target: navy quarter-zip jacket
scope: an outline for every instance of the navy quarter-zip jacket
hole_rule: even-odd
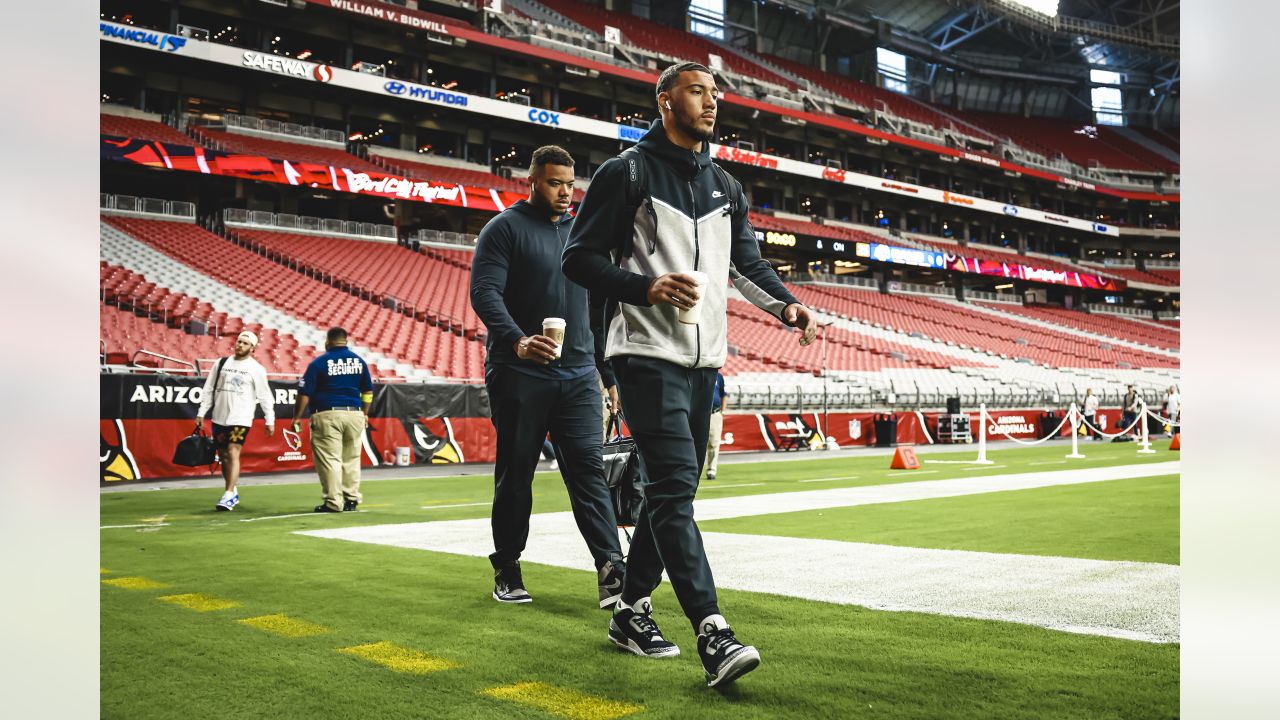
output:
[[[596,364],[595,345],[589,324],[587,291],[581,286],[568,280],[561,271],[560,260],[575,218],[567,214],[553,224],[548,212],[521,199],[489,221],[480,233],[471,272],[470,299],[473,308],[488,330],[486,364],[541,366],[541,363],[518,359],[512,346],[520,337],[542,334],[542,320],[548,317],[562,317],[567,322],[561,358],[552,362],[550,367],[575,368]],[[605,385],[613,385],[610,372]]]

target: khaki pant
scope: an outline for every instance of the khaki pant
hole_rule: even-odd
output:
[[[330,410],[316,413],[311,416],[310,429],[314,461],[322,487],[325,504],[334,509],[341,511],[345,500],[361,502],[360,483],[362,443],[365,427],[365,417],[361,411],[345,410]]]
[[[710,417],[710,425],[708,439],[706,465],[708,476],[716,475],[719,449],[721,443],[723,426],[723,412],[713,412]]]

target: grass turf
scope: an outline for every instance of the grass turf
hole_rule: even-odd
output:
[[[534,681],[614,702],[597,706],[602,717],[619,702],[642,707],[644,717],[1063,717],[1174,717],[1178,711],[1178,647],[1062,633],[1014,624],[868,610],[747,592],[721,591],[721,601],[744,639],[760,647],[764,665],[723,694],[704,688],[693,639],[667,583],[654,596],[665,631],[684,650],[680,658],[655,662],[620,653],[605,642],[607,614],[595,608],[593,573],[528,564],[524,574],[536,601],[528,606],[501,606],[489,599],[490,572],[485,559],[299,536],[292,531],[327,526],[485,517],[488,507],[421,508],[486,501],[492,496],[488,477],[365,482],[366,512],[257,520],[302,511],[314,504],[318,488],[302,484],[242,488],[243,505],[233,513],[214,514],[215,489],[103,494],[102,525],[151,523],[154,527],[102,530],[102,579],[136,575],[167,584],[164,588],[101,587],[103,717],[474,717],[558,717],[485,694],[487,690]],[[766,483],[762,486],[702,490],[704,496],[717,496],[909,481],[913,476],[890,476],[884,456],[722,466],[718,484]],[[458,666],[420,675],[399,674],[339,649],[387,641]],[[235,621],[277,613],[325,627],[330,632],[298,638],[278,636]],[[980,474],[1026,471],[1063,455],[1061,447],[992,453],[1000,467]],[[541,474],[535,484],[536,511],[564,510],[569,506],[557,475]],[[200,613],[157,598],[199,592],[241,605]],[[1131,448],[1088,448],[1090,466],[1140,461]],[[974,476],[956,465],[919,479]],[[850,476],[854,479],[802,485],[801,479]]]
[[[744,533],[930,548],[1179,564],[1179,476],[1172,475],[922,500],[716,520],[698,524],[703,531]]]

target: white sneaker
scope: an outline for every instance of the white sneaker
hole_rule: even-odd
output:
[[[552,471],[557,471],[559,467],[557,460],[553,458],[550,462],[549,469]]]
[[[214,508],[219,511],[231,511],[238,504],[239,500],[238,492],[234,491],[229,491],[223,493],[222,497]]]

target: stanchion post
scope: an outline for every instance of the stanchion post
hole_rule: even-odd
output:
[[[1156,454],[1155,450],[1151,448],[1147,418],[1149,412],[1146,404],[1144,400],[1139,399],[1140,406],[1139,419],[1141,426],[1141,440],[1142,448],[1138,450],[1138,454]]]
[[[1068,411],[1068,423],[1071,427],[1072,445],[1071,453],[1064,457],[1071,459],[1078,459],[1086,457],[1079,453],[1078,443],[1080,423],[1081,417],[1076,404],[1072,402]]]
[[[973,464],[986,465],[994,464],[993,461],[988,460],[986,456],[987,443],[986,442],[987,412],[985,403],[980,403],[979,422],[979,440],[978,457]]]

